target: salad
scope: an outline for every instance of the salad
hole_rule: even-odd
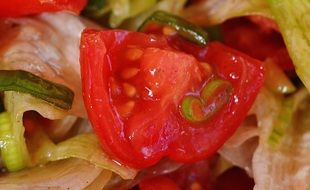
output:
[[[187,189],[192,190],[250,190],[306,190],[310,189],[310,44],[310,2],[306,0],[184,0],[58,0],[52,1],[30,0],[24,1],[13,0],[0,2],[0,89],[1,93],[0,132],[0,189],[63,189],[112,190],[116,189],[167,190]]]

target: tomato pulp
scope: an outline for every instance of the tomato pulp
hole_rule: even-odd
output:
[[[233,133],[245,117],[263,83],[263,70],[261,62],[218,43],[211,43],[203,47],[195,47],[195,53],[188,50],[178,43],[174,43],[165,36],[118,30],[103,31],[87,29],[82,34],[80,59],[84,102],[92,125],[105,150],[115,159],[131,167],[142,168],[155,164],[164,156],[180,162],[191,162],[208,157],[216,151]],[[227,82],[231,88],[226,88]],[[215,84],[211,88],[209,84]]]

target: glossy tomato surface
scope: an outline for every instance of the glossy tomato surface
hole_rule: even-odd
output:
[[[0,17],[13,17],[29,15],[45,12],[54,12],[63,10],[73,12],[78,14],[85,6],[87,2],[87,0],[55,0],[51,1],[33,0],[13,0],[5,1],[7,0],[3,0],[1,1],[0,2]]]
[[[83,32],[81,42],[81,53],[80,57],[84,100],[92,125],[104,148],[113,158],[132,167],[143,168],[155,164],[163,157],[167,156],[177,161],[186,162],[192,162],[212,155],[232,134],[243,120],[252,104],[263,82],[263,71],[261,62],[251,58],[237,51],[231,49],[219,43],[211,43],[207,46],[196,48],[194,53],[183,49],[178,43],[173,44],[164,36],[118,30],[102,31],[88,29]],[[229,82],[233,88],[225,104],[210,119],[200,122],[189,121],[180,110],[184,97],[191,96],[199,99],[201,90],[212,81],[217,79]],[[219,101],[224,97],[218,97]]]

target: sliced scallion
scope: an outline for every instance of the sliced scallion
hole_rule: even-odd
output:
[[[192,95],[187,96],[182,100],[181,105],[181,112],[184,118],[185,118],[189,121],[194,122],[201,122],[207,120],[214,115],[228,102],[232,92],[232,88],[231,84],[227,81],[217,79],[213,80],[204,86],[200,94],[200,97],[196,97]]]
[[[26,162],[23,156],[21,155],[22,153],[21,148],[22,150],[21,144],[17,142],[14,136],[12,129],[11,115],[7,112],[2,112],[0,115],[0,143],[1,156],[4,164],[8,170],[9,171],[17,171],[25,167],[26,166]]]
[[[154,22],[160,24],[169,26],[176,30],[181,36],[187,39],[200,45],[206,45],[208,41],[208,34],[206,31],[199,27],[194,25],[178,16],[167,13],[163,11],[155,11],[150,17],[145,20],[143,24],[139,27],[138,31],[143,31],[148,24]]]
[[[62,85],[51,82],[41,78],[29,72],[20,70],[0,70],[0,91],[16,91],[31,94],[31,95],[46,101],[49,103],[62,109],[69,110],[73,102],[74,94],[70,89]]]

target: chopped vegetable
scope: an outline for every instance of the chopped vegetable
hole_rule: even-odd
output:
[[[145,20],[155,12],[159,10],[168,12],[172,14],[179,15],[179,14],[185,5],[187,0],[159,0],[161,1],[157,1],[157,3],[149,9],[141,13],[137,16],[129,19],[124,22],[123,25],[125,28],[130,30],[135,31],[140,27]]]
[[[69,110],[72,104],[74,95],[72,91],[68,88],[62,85],[53,83],[28,72],[20,70],[0,70],[0,91],[16,91],[30,94],[36,97],[46,101],[62,109]]]
[[[30,168],[17,172],[13,172],[5,174],[5,177],[1,175],[0,182],[0,189],[57,189],[61,188],[73,190],[74,189],[84,189],[101,174],[104,170],[93,165],[86,161],[72,158],[72,159],[63,160],[49,163],[43,166],[39,166]],[[109,174],[105,177],[109,178]]]
[[[198,2],[188,7],[182,12],[182,16],[191,22],[199,25],[206,26],[218,24],[222,23],[228,19],[238,17],[250,15],[260,15],[273,18],[267,2],[263,0],[220,0],[222,1],[214,0],[206,0],[204,1]]]
[[[142,0],[90,0],[84,12],[85,15],[96,19],[100,19],[106,15],[107,14],[109,14],[109,23],[112,28],[116,27],[122,24],[124,20],[131,18],[145,11],[146,11],[156,4],[157,0],[146,0],[148,1]]]
[[[30,158],[24,135],[25,129],[23,125],[23,113],[29,110],[37,110],[45,116],[52,119],[58,119],[63,117],[67,112],[61,109],[57,109],[56,107],[52,106],[44,101],[36,98],[28,94],[21,93],[12,91],[5,91],[4,94],[4,106],[6,110],[7,115],[10,119],[9,118],[10,124],[8,125],[4,125],[6,131],[10,130],[9,138],[6,137],[1,139],[3,145],[8,144],[14,144],[16,151],[10,151],[6,152],[7,158],[13,158],[18,152],[18,159],[19,167],[12,167],[8,164],[7,166],[9,170],[13,170],[15,171],[23,168],[28,166],[32,166],[33,164]],[[4,162],[11,162],[14,160],[10,160]],[[4,150],[7,147],[3,146]]]
[[[10,116],[8,112],[2,112],[0,115],[0,140],[1,144],[0,148],[1,152],[1,157],[4,164],[8,171],[17,171],[25,167],[26,165],[26,161],[23,156],[22,153],[22,148],[19,143],[16,142],[14,138],[14,134],[12,130],[12,124]]]
[[[186,97],[182,100],[181,109],[184,117],[188,120],[194,122],[198,122],[205,121],[211,117],[219,111],[228,101],[231,95],[232,87],[229,82],[221,80],[213,80],[206,85],[202,90],[199,98],[192,95]]]
[[[145,21],[140,27],[138,30],[140,31],[144,30],[147,25],[151,23],[155,23],[169,26],[175,29],[180,35],[189,40],[201,45],[206,45],[208,41],[208,34],[203,29],[196,26],[185,20],[180,17],[173,15],[163,11],[156,11],[148,18]]]
[[[96,18],[101,16],[110,10],[110,6],[108,5],[108,1],[106,0],[89,0],[87,5],[84,11],[84,14],[88,16]]]
[[[125,19],[133,17],[144,11],[146,11],[152,7],[156,2],[156,0],[146,0],[148,1],[142,0],[116,0],[118,1],[113,0],[112,2],[111,0],[112,12],[112,13],[109,19],[109,24],[110,22],[111,27],[116,27],[120,25]]]
[[[310,51],[310,16],[309,12],[310,8],[310,1],[308,0],[295,1],[287,0],[268,0],[269,5],[272,12],[280,28],[280,30],[283,36],[290,55],[293,60],[295,67],[297,73],[300,78],[310,92],[310,65],[309,67],[310,59],[309,53]]]
[[[32,150],[33,157],[32,158],[36,164],[45,164],[50,161],[56,161],[71,158],[77,158],[85,160],[93,164],[98,167],[112,171],[125,179],[133,179],[137,172],[134,170],[125,166],[120,165],[109,158],[102,150],[99,144],[95,135],[91,133],[78,135],[61,142],[56,145],[49,138],[40,128],[36,128],[36,133],[30,139],[29,143],[37,149]]]
[[[281,109],[277,111],[272,103],[272,99],[262,104],[265,108],[261,109],[269,109],[267,113],[258,113],[258,119],[263,124],[260,135],[260,142],[254,154],[253,161],[253,173],[255,182],[255,186],[259,189],[283,189],[287,190],[292,189],[310,189],[310,175],[309,171],[310,167],[310,145],[309,141],[310,131],[310,99],[308,89],[300,89],[299,91],[289,98],[293,98],[293,111],[291,116],[285,115],[292,118],[281,137],[281,143],[277,144],[276,148],[271,148],[269,138],[272,134],[274,132],[273,127],[274,122],[270,122],[269,116],[275,115],[275,112],[282,113]],[[275,117],[271,121],[277,120],[279,118]]]
[[[280,145],[285,133],[286,133],[290,125],[291,125],[293,113],[294,109],[293,110],[294,103],[293,98],[286,98],[282,103],[280,112],[278,116],[274,122],[273,125],[272,131],[269,137],[268,142],[272,148],[276,148]]]
[[[186,40],[181,42],[176,39],[170,41],[169,36],[149,35],[141,33],[118,30],[101,31],[88,29],[83,32],[81,42],[81,68],[84,100],[92,126],[104,148],[115,159],[131,167],[142,168],[155,164],[163,157],[167,156],[174,160],[182,162],[192,162],[212,155],[233,133],[245,117],[263,83],[264,77],[262,67],[262,63],[239,52],[231,49],[219,43],[211,43],[205,47],[199,46]],[[199,93],[204,83],[208,84],[210,78],[215,76],[231,84],[232,90],[227,102],[207,121],[196,123],[188,122],[180,112],[179,107],[184,96],[191,93]],[[130,83],[136,93],[128,93],[128,89],[124,87],[123,83]],[[201,62],[210,64],[213,72],[206,71]],[[138,68],[138,72],[131,75],[123,75],[124,71],[131,74],[131,68]],[[125,53],[133,50],[141,53],[129,54]]]

